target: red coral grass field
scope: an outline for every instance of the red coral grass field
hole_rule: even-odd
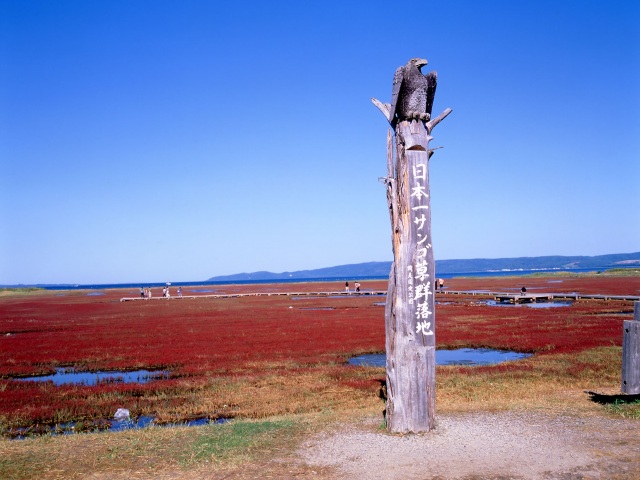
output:
[[[160,422],[178,421],[199,417],[237,417],[259,418],[282,414],[334,410],[383,410],[378,394],[385,370],[344,365],[351,356],[384,351],[384,297],[368,295],[331,297],[270,295],[226,298],[161,299],[120,302],[120,298],[138,296],[138,291],[113,289],[99,292],[77,291],[42,291],[0,294],[0,432],[8,436],[14,428],[58,424],[73,421],[96,429],[120,407],[129,409],[133,416],[152,415]],[[485,347],[535,353],[529,359],[486,367],[437,367],[437,400],[439,410],[465,409],[480,405],[490,408],[516,408],[525,402],[562,403],[563,395],[574,401],[584,389],[615,388],[619,382],[622,321],[633,318],[633,302],[617,300],[580,300],[569,306],[548,308],[490,306],[482,294],[450,295],[437,293],[436,332],[438,348]],[[640,277],[587,275],[578,277],[464,278],[447,280],[446,290],[518,291],[524,281],[529,291],[604,293],[612,295],[639,295]],[[55,385],[51,382],[18,381],[18,377],[51,374],[61,367],[82,371],[166,370],[169,376],[144,383],[101,382],[95,385]],[[340,289],[339,284],[305,283],[289,284],[216,286],[216,293],[259,292],[263,293],[328,291]],[[364,282],[365,290],[386,290],[386,281]]]

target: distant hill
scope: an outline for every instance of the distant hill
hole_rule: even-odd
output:
[[[640,266],[640,252],[625,254],[614,254],[595,256],[553,256],[483,259],[436,260],[436,272],[442,274],[457,274],[511,270],[588,269],[598,270],[619,267]],[[336,266],[310,270],[276,273],[264,271],[212,277],[208,281],[242,281],[253,280],[314,279],[318,278],[335,279],[349,279],[365,277],[385,277],[389,275],[391,262],[371,262]]]
[[[601,269],[632,266],[640,266],[640,252],[625,254],[614,254],[595,256],[548,256],[490,259],[450,260],[436,261],[436,271],[443,273],[461,273],[508,270],[569,269]]]
[[[346,278],[380,276],[388,276],[390,271],[391,262],[367,262],[369,263],[350,264],[311,270],[305,270],[290,272],[275,273],[266,271],[261,271],[249,273],[242,273],[224,276],[211,277],[208,281],[232,281],[255,280],[311,279],[322,278]]]

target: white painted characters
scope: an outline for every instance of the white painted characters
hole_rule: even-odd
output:
[[[417,242],[413,266],[408,267],[409,280],[408,285],[409,303],[415,306],[415,315],[417,320],[416,333],[422,333],[422,335],[434,335],[430,318],[432,314],[429,305],[430,295],[432,295],[429,269],[427,257],[431,245],[428,240],[428,218],[426,214],[429,206],[421,204],[429,199],[429,195],[424,184],[427,180],[427,163],[418,163],[412,167],[413,178],[409,179],[412,185],[410,197],[412,197],[414,206],[410,207],[415,216],[412,221],[415,225],[415,230],[417,238]]]
[[[428,198],[429,195],[426,193],[426,189],[423,185],[419,184],[416,184],[416,186],[412,187],[412,190],[411,197],[417,197],[418,201],[422,199],[422,197]]]
[[[416,328],[416,333],[422,332],[423,335],[434,335],[434,333],[431,329],[431,322],[423,321],[422,322],[418,322]]]

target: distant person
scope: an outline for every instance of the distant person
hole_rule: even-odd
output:
[[[524,286],[522,286],[521,291],[521,295],[525,295],[527,290],[526,291],[526,287]]]
[[[347,282],[349,281],[345,282],[345,290],[348,294],[350,290],[349,289],[349,282]]]
[[[442,290],[444,286],[444,281],[441,277],[438,281],[439,289]]]
[[[152,298],[152,292],[151,288],[148,288],[147,291],[147,298],[150,299]]]
[[[145,291],[143,287],[141,287],[140,290],[140,294],[141,298],[144,298],[145,296]]]
[[[166,298],[170,298],[170,289],[167,285],[166,290],[166,295],[165,293]]]
[[[355,282],[355,290],[358,294],[360,291],[360,284],[359,282]]]
[[[182,298],[182,289],[180,285],[177,290],[178,297],[181,298]]]

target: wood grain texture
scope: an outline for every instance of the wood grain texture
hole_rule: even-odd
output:
[[[640,302],[634,302],[634,320],[624,321],[623,326],[622,363],[622,386],[621,391],[625,394],[640,394],[640,321],[637,320],[640,318]]]
[[[394,178],[388,180],[387,194],[392,225],[392,241],[394,257],[390,275],[385,315],[387,360],[386,367],[387,402],[386,418],[388,430],[395,433],[421,433],[433,429],[435,425],[435,265],[431,243],[431,223],[428,166],[429,137],[424,121],[400,121],[396,127],[396,158]]]

